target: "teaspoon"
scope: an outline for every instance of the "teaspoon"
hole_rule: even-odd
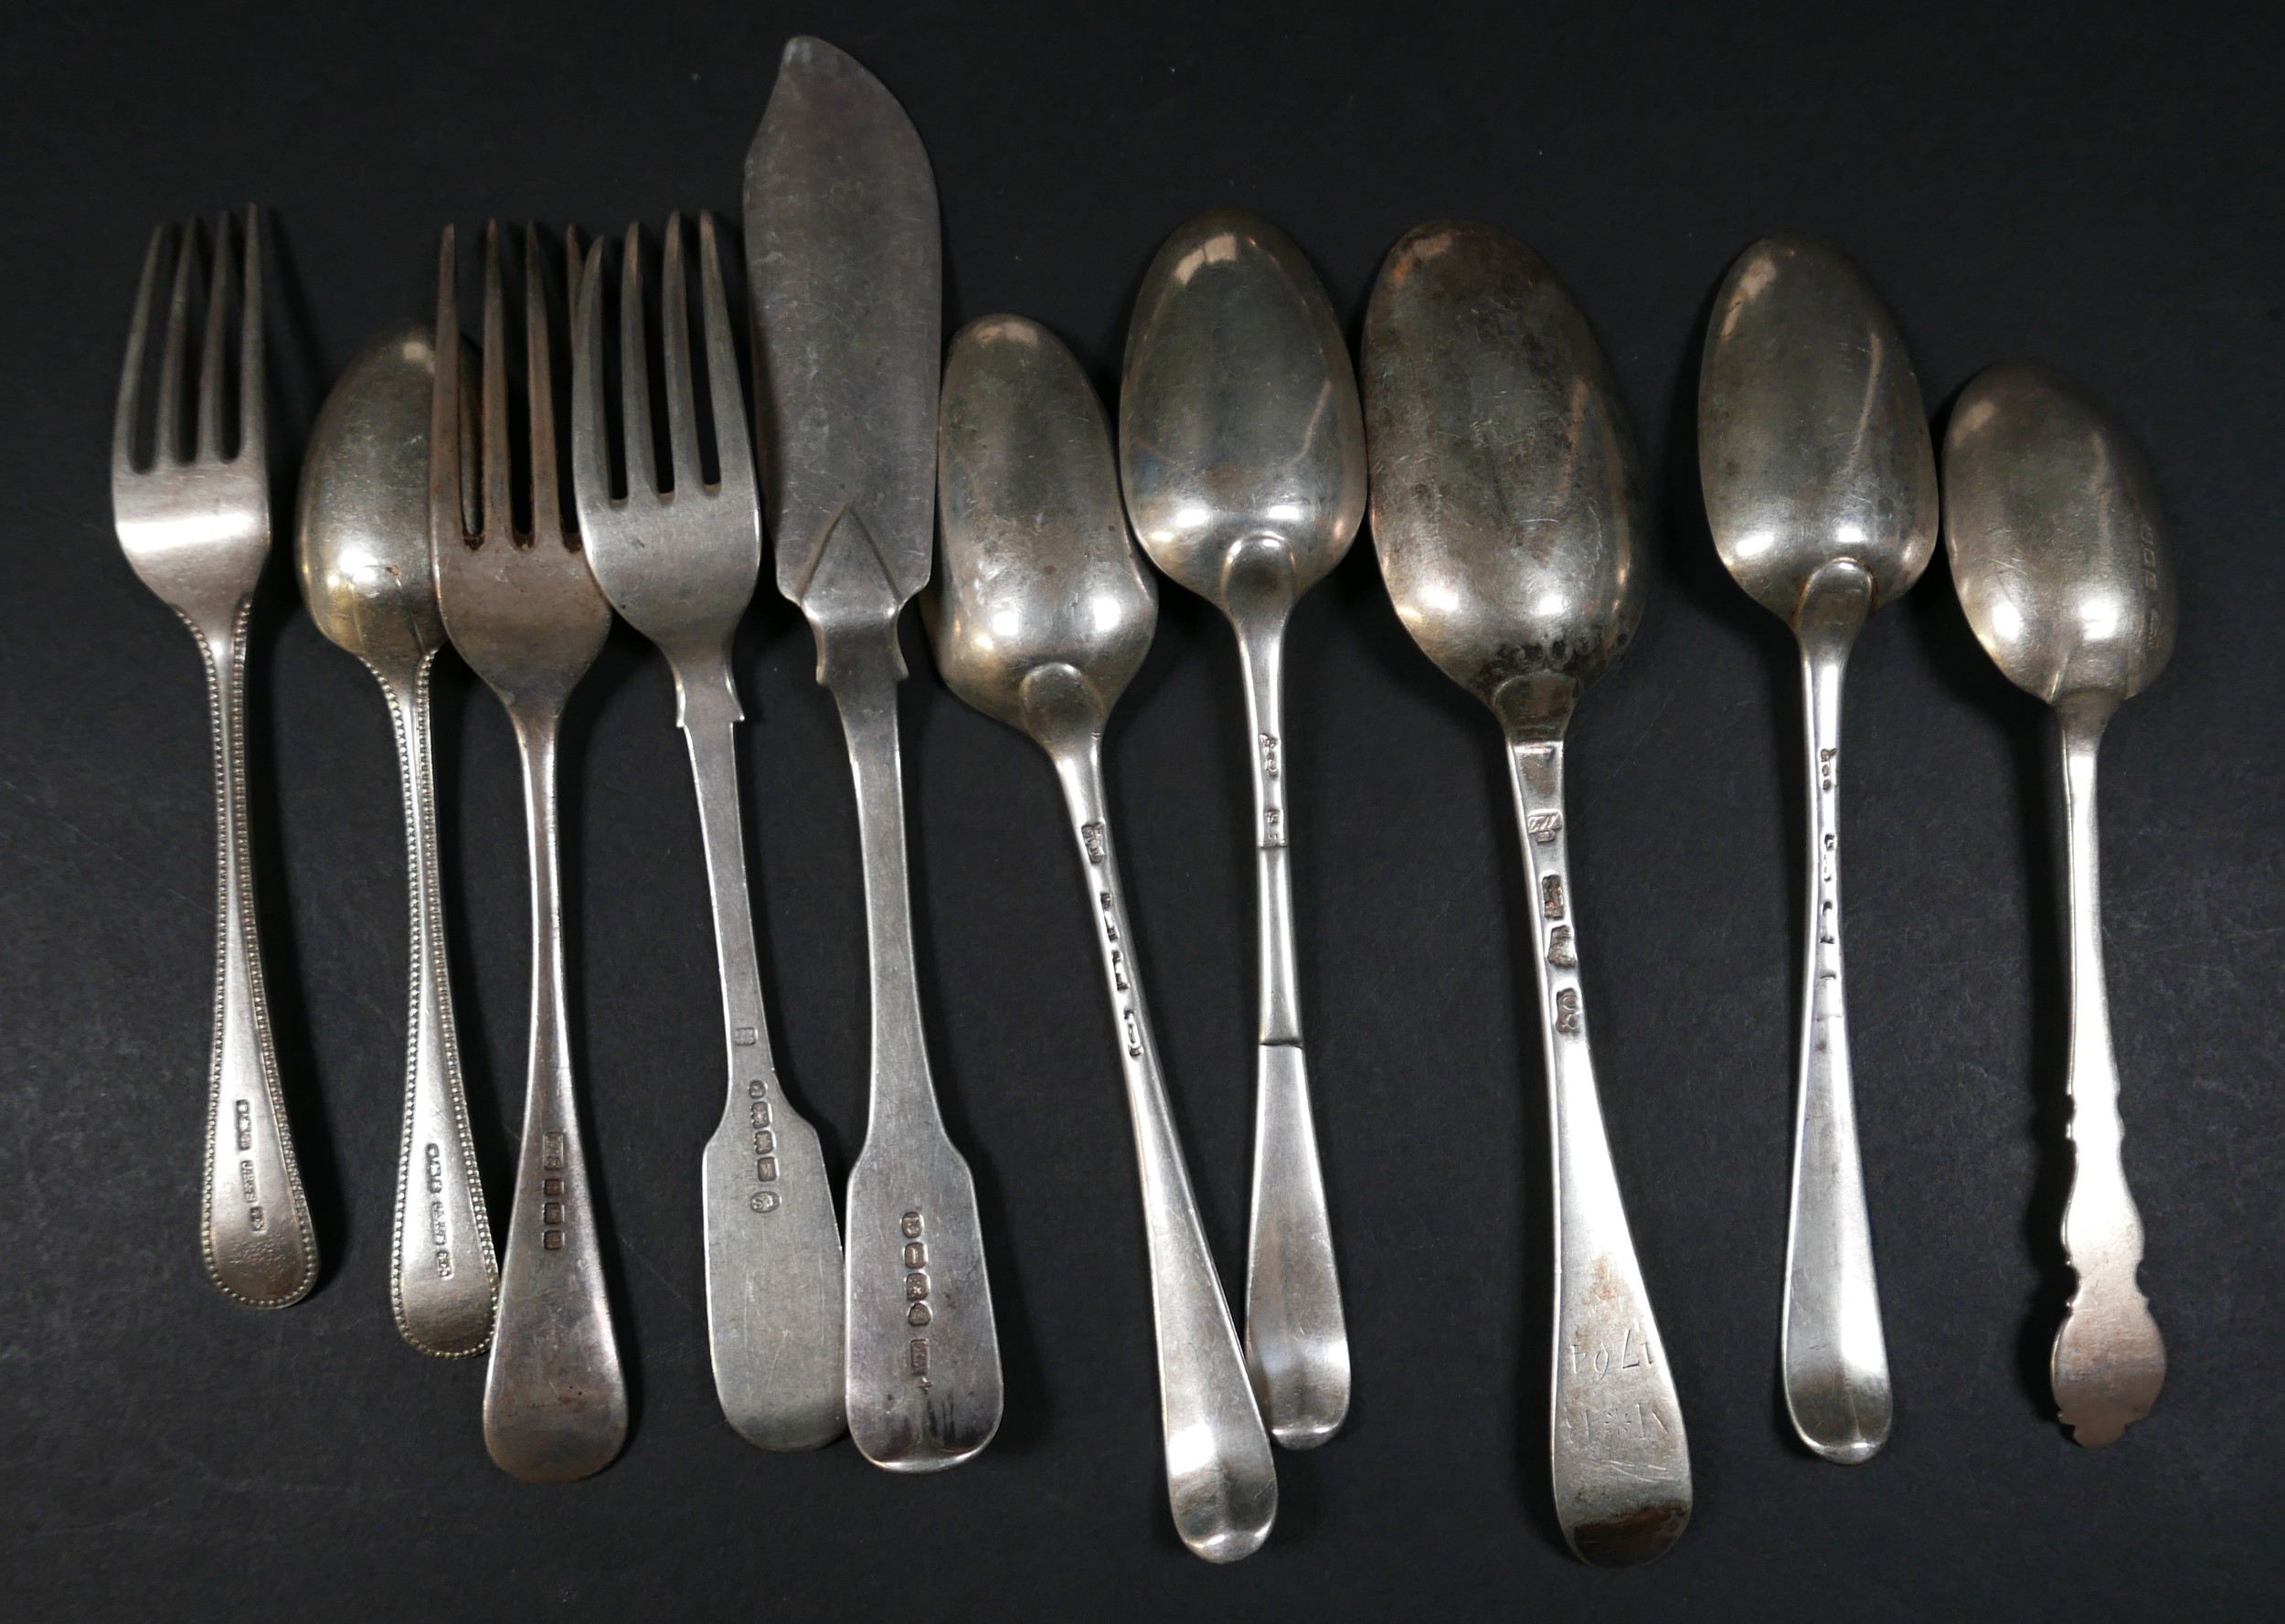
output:
[[[430,674],[446,635],[436,595],[428,530],[428,432],[435,367],[432,333],[418,324],[384,334],[362,352],[326,398],[304,462],[297,514],[297,555],[304,599],[321,632],[367,664],[383,686],[393,725],[403,794],[411,908],[410,1008],[391,1274],[392,1306],[399,1333],[420,1351],[454,1358],[480,1353],[491,1340],[498,1282],[493,1240],[477,1173],[453,1024],[439,881],[430,739]]]
[[[1125,353],[1119,427],[1121,475],[1128,510],[1144,549],[1163,572],[1222,609],[1238,638],[1247,695],[1257,819],[1259,1000],[1255,1159],[1248,1263],[1246,1345],[1251,1377],[1271,1435],[1289,1449],[1314,1448],[1338,1430],[1347,1413],[1352,1370],[1302,1050],[1283,771],[1282,641],[1292,606],[1345,555],[1364,513],[1366,476],[1361,414],[1346,346],[1324,292],[1296,245],[1270,223],[1226,210],[1199,216],[1178,228],[1158,250],[1140,290]]]
[[[1944,444],[1945,533],[1955,584],[1974,633],[2009,680],[2054,706],[2058,718],[2068,833],[2071,1031],[2067,1077],[2076,1169],[2063,1219],[2063,1241],[2078,1282],[2054,1343],[2050,1376],[2061,1419],[2083,1446],[2109,1445],[2152,1409],[2166,1373],[2163,1343],[2136,1280],[2144,1236],[2122,1165],[2118,1072],[2110,1036],[2101,941],[2095,764],[2101,734],[2117,708],[2158,676],[2173,649],[2177,612],[2175,585],[2155,494],[2140,451],[2123,427],[2069,382],[2040,367],[2014,363],[1990,368],[1970,382],[1953,407]]]
[[[1670,1366],[1632,1245],[1600,1109],[1582,999],[1564,794],[1565,731],[1577,699],[1632,638],[1645,590],[1638,552],[1642,507],[1634,440],[1602,355],[1581,313],[1546,265],[1525,245],[1481,225],[1439,221],[1415,228],[1388,253],[1367,310],[1363,354],[1375,546],[1399,619],[1435,663],[1493,710],[1504,731],[1531,891],[1554,1168],[1556,1269],[1550,1450],[1557,1516],[1572,1550],[1590,1564],[1625,1566],[1658,1556],[1682,1534],[1694,1504],[1688,1449]]]
[[[1278,1504],[1274,1462],[1188,1177],[1132,952],[1131,929],[1110,828],[1100,748],[1107,714],[1146,655],[1155,624],[1156,589],[1130,543],[1104,412],[1073,356],[1046,328],[1003,315],[974,322],[956,337],[947,361],[940,419],[941,598],[929,618],[939,666],[951,688],[974,707],[1030,735],[1053,760],[1071,817],[1118,1032],[1140,1170],[1151,1277],[1169,1497],[1180,1537],[1206,1561],[1229,1562],[1251,1554],[1267,1538]]]
[[[1750,595],[1793,627],[1801,647],[1807,715],[1809,873],[1805,979],[1781,1355],[1784,1396],[1795,1431],[1816,1454],[1846,1465],[1868,1460],[1887,1439],[1893,1407],[1857,1137],[1845,1016],[1837,843],[1843,675],[1852,642],[1873,611],[1911,588],[1932,556],[1939,521],[1934,459],[1918,382],[1893,322],[1860,273],[1833,248],[1813,239],[1787,235],[1754,243],[1732,266],[1714,304],[1700,378],[1698,421],[1700,477],[1713,536],[1724,565]]]

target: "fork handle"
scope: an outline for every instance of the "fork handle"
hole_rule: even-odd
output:
[[[483,1351],[491,1338],[498,1280],[493,1241],[477,1173],[453,1021],[438,868],[430,736],[431,651],[409,676],[383,677],[398,745],[406,819],[411,922],[407,1069],[391,1279],[392,1305],[398,1329],[413,1348],[442,1357],[466,1357]]]
[[[568,1481],[589,1476],[610,1463],[623,1444],[628,1422],[627,1392],[616,1342],[590,1183],[590,1164],[573,1085],[562,940],[556,766],[558,718],[551,713],[512,710],[524,765],[530,866],[532,981],[527,1087],[514,1204],[508,1218],[497,1317],[484,1396],[484,1420],[487,1449],[497,1466],[524,1481]]]
[[[218,800],[218,918],[217,983],[209,1089],[207,1181],[201,1242],[208,1275],[223,1294],[252,1307],[282,1308],[302,1300],[314,1284],[319,1265],[315,1239],[287,1127],[259,952],[245,784],[244,635],[251,596],[239,604],[226,632],[192,624],[207,659]]]

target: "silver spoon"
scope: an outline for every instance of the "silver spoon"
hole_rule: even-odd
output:
[[[1784,1396],[1795,1430],[1812,1451],[1842,1464],[1861,1463],[1880,1449],[1891,1427],[1892,1399],[1857,1140],[1845,1019],[1837,843],[1843,674],[1852,642],[1872,611],[1908,590],[1926,567],[1937,541],[1938,494],[1932,450],[1917,380],[1894,324],[1861,274],[1826,243],[1791,235],[1756,242],[1732,266],[1713,307],[1700,380],[1698,426],[1701,480],[1714,537],[1724,564],[1751,596],[1794,628],[1802,655],[1807,715],[1809,873],[1805,984],[1781,1353]]]
[[[1556,1191],[1554,1344],[1550,1446],[1557,1518],[1575,1553],[1598,1566],[1637,1564],[1664,1552],[1686,1527],[1694,1501],[1686,1438],[1669,1364],[1634,1252],[1600,1109],[1584,1014],[1563,799],[1564,734],[1578,696],[1627,645],[1640,619],[1644,584],[1637,552],[1642,506],[1633,439],[1606,364],[1583,315],[1545,263],[1521,243],[1482,225],[1437,221],[1407,234],[1385,260],[1367,311],[1362,365],[1372,469],[1372,529],[1385,579],[1405,627],[1443,671],[1489,706],[1504,726],[1531,888]]]
[[[2010,680],[2054,706],[2058,717],[2068,828],[2071,1031],[2068,1070],[2076,1171],[2063,1221],[2063,1241],[2078,1282],[2055,1343],[2050,1373],[2061,1418],[2083,1446],[2106,1446],[2151,1410],[2165,1376],[2164,1344],[2136,1281],[2144,1233],[2123,1172],[2117,1067],[2110,1033],[2099,916],[2096,765],[2099,739],[2116,708],[2159,675],[2173,649],[2177,610],[2172,563],[2148,470],[2130,435],[2104,409],[2061,377],[2017,363],[1983,371],[1962,390],[1950,419],[1944,454],[1945,532],[1955,584],[1975,635]]]
[[[1277,227],[1245,214],[1216,211],[1190,220],[1163,244],[1141,287],[1126,348],[1120,417],[1121,465],[1127,506],[1144,549],[1162,571],[1223,610],[1238,637],[1247,689],[1257,811],[1259,997],[1256,1141],[1247,1287],[1246,1347],[1250,1373],[1269,1429],[1288,1449],[1320,1445],[1343,1425],[1350,1397],[1350,1358],[1302,1053],[1282,761],[1282,636],[1293,604],[1344,556],[1364,513],[1366,472],[1361,416],[1346,346],[1325,294],[1300,250]]]
[[[1190,1184],[1139,983],[1101,773],[1100,738],[1109,711],[1147,654],[1156,619],[1156,588],[1132,549],[1103,410],[1074,357],[1050,332],[1023,319],[1000,315],[972,323],[955,338],[946,366],[939,432],[942,560],[940,600],[929,618],[938,663],[948,684],[972,706],[1030,735],[1053,760],[1071,816],[1118,1032],[1140,1169],[1150,1268],[1170,1504],[1183,1542],[1208,1562],[1232,1562],[1257,1550],[1267,1537],[1278,1505],[1274,1461]]]
[[[391,1273],[392,1306],[400,1334],[422,1352],[460,1358],[484,1351],[492,1333],[499,1276],[476,1167],[453,1025],[439,883],[430,741],[430,675],[445,634],[436,596],[428,535],[429,422],[435,366],[432,334],[413,324],[385,334],[363,350],[331,392],[317,419],[302,473],[296,525],[297,557],[304,599],[321,632],[367,665],[383,687],[394,728],[403,794],[411,905],[409,1028]]]

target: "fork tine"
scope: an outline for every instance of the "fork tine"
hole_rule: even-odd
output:
[[[718,463],[717,488],[733,496],[750,499],[754,489],[751,450],[747,432],[732,330],[717,251],[717,236],[712,215],[702,211],[699,217],[702,303],[705,329],[704,340]]]
[[[222,391],[223,349],[231,270],[229,234],[230,217],[227,213],[218,218],[212,257],[207,316],[201,348],[195,430],[196,460],[203,462],[218,459],[221,451],[220,406]]]
[[[682,219],[678,213],[671,215],[666,227],[662,271],[662,315],[664,377],[674,490],[678,496],[695,500],[704,487],[703,466],[697,438],[690,359],[687,288],[684,264]]]
[[[196,255],[197,226],[195,220],[185,227],[170,300],[161,359],[157,416],[154,441],[154,463],[183,462],[182,397],[186,363],[186,336],[189,288]]]
[[[465,449],[461,439],[464,409],[459,372],[462,348],[456,298],[457,257],[454,228],[447,225],[442,234],[440,253],[436,323],[433,339],[434,367],[430,421],[430,495],[431,547],[441,546],[447,538],[465,545],[467,535],[462,475]]]
[[[568,538],[562,520],[553,408],[551,365],[551,336],[537,226],[527,222],[525,250],[526,372],[530,451],[532,532],[536,544],[558,546]]]
[[[239,378],[239,434],[237,459],[253,458],[256,466],[266,466],[264,377],[263,299],[259,216],[256,206],[247,206],[242,248],[243,265]]]
[[[508,436],[503,304],[497,222],[487,223],[482,320],[481,475],[483,498],[479,535],[485,539],[514,537]]]
[[[150,307],[168,227],[163,224],[154,229],[147,249],[130,330],[115,412],[112,471],[115,482],[136,472],[133,453],[150,321]]]
[[[630,224],[624,236],[622,253],[621,319],[622,440],[629,500],[655,498],[659,493],[654,458],[643,302],[640,226]]]
[[[611,505],[609,462],[604,441],[606,421],[599,288],[601,245],[599,241],[590,251],[584,273],[573,276],[579,292],[572,305],[571,461],[576,509],[583,513],[600,513]]]
[[[568,317],[576,315],[586,282],[583,272],[586,257],[581,250],[577,227],[566,226],[564,237],[566,261],[567,312]]]

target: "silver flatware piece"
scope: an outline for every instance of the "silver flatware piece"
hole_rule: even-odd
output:
[[[1894,1410],[1858,1141],[1843,982],[1838,840],[1843,675],[1851,646],[1871,613],[1911,588],[1931,557],[1939,528],[1934,456],[1917,379],[1894,323],[1861,274],[1832,247],[1808,237],[1775,237],[1752,245],[1732,265],[1714,303],[1699,380],[1698,427],[1700,478],[1716,546],[1726,567],[1749,595],[1792,627],[1801,652],[1807,727],[1808,909],[1793,1174],[1780,1354],[1785,1401],[1798,1436],[1819,1456],[1846,1465],[1868,1460],[1887,1439]]]
[[[1268,1536],[1278,1502],[1274,1460],[1192,1189],[1142,991],[1100,765],[1107,714],[1146,656],[1156,621],[1156,589],[1131,544],[1103,409],[1074,357],[1049,331],[1016,317],[975,321],[956,336],[946,364],[939,436],[943,559],[930,626],[938,663],[949,685],[974,707],[1030,735],[1050,756],[1065,796],[1107,984],[1135,1136],[1149,1263],[1168,1490],[1175,1527],[1188,1548],[1210,1562],[1230,1562],[1253,1553]]]
[[[528,529],[516,523],[509,430],[509,390],[497,227],[485,234],[479,425],[474,447],[464,446],[455,248],[449,228],[441,247],[429,487],[432,556],[444,624],[455,649],[500,699],[514,727],[522,760],[530,876],[532,980],[526,1095],[513,1205],[507,1220],[498,1311],[484,1399],[484,1434],[494,1460],[526,1481],[573,1481],[603,1469],[623,1447],[629,1408],[594,1215],[589,1152],[574,1085],[562,936],[557,783],[560,720],[569,694],[604,645],[611,613],[560,510],[549,355],[552,341],[536,231],[526,228],[525,257],[526,400],[528,429]],[[578,302],[580,262],[576,238],[566,234],[570,302]]]
[[[169,228],[154,231],[141,278],[117,401],[112,462],[112,502],[117,536],[133,571],[189,628],[204,658],[216,764],[218,925],[202,1252],[209,1279],[227,1296],[253,1307],[281,1308],[301,1300],[317,1280],[318,1248],[288,1130],[258,942],[245,768],[247,622],[270,541],[264,401],[262,282],[258,215],[250,207],[243,221],[241,287],[228,216],[217,222],[194,410],[186,410],[188,317],[197,270],[196,223],[183,227],[165,313],[154,404],[145,411],[147,342]],[[228,411],[232,317],[237,321],[236,412]]]
[[[415,1349],[460,1358],[484,1352],[492,1333],[499,1276],[470,1130],[448,972],[430,743],[433,665],[445,640],[429,541],[429,434],[435,372],[432,329],[417,325],[384,334],[357,356],[326,398],[303,462],[295,543],[304,600],[321,632],[366,664],[382,686],[395,738],[403,798],[410,901],[409,1010],[391,1271],[391,1306],[399,1331]]]
[[[1578,308],[1545,262],[1524,245],[1485,226],[1452,221],[1424,224],[1398,241],[1385,260],[1366,313],[1362,369],[1372,477],[1372,534],[1399,620],[1437,665],[1491,708],[1504,731],[1529,885],[1553,1157],[1556,1268],[1549,1452],[1557,1519],[1574,1552],[1588,1562],[1618,1566],[1658,1556],[1683,1534],[1694,1504],[1689,1453],[1671,1366],[1632,1242],[1604,1128],[1589,1047],[1564,782],[1566,732],[1578,699],[1631,641],[1645,597],[1642,540],[1645,512],[1633,434],[1601,351]]]
[[[1003,1415],[1003,1379],[972,1175],[944,1131],[930,1071],[915,969],[897,709],[900,611],[930,575],[941,301],[941,233],[933,174],[912,122],[878,80],[834,47],[805,36],[790,41],[746,170],[745,211],[766,502],[781,591],[802,607],[819,645],[818,680],[834,695],[856,780],[873,987],[871,1100],[866,1141],[848,1179],[845,1218],[846,1416],[852,1438],[866,1458],[890,1470],[934,1471],[966,1460],[991,1441]]]
[[[1257,1396],[1272,1435],[1288,1449],[1313,1448],[1337,1432],[1349,1409],[1352,1364],[1309,1090],[1293,929],[1283,711],[1283,638],[1294,603],[1344,557],[1365,512],[1366,461],[1361,415],[1347,347],[1324,292],[1299,249],[1277,227],[1249,215],[1217,211],[1186,222],[1159,249],[1138,293],[1125,353],[1118,430],[1126,506],[1145,551],[1163,572],[1222,610],[1238,638],[1248,702],[1249,776],[1255,790],[1259,995],[1255,1157],[1247,1279],[1246,1349]]]
[[[717,480],[706,483],[696,402],[681,218],[669,219],[664,247],[660,331],[667,450],[664,471],[654,456],[638,228],[626,232],[620,299],[622,443],[628,494],[612,497],[603,372],[601,243],[591,249],[576,313],[571,408],[574,492],[587,559],[611,606],[661,649],[675,675],[677,719],[691,756],[714,916],[728,1069],[728,1100],[701,1160],[709,1338],[717,1393],[729,1424],[752,1443],[772,1449],[815,1449],[843,1433],[843,1253],[818,1134],[785,1098],[773,1063],[763,1004],[746,872],[736,752],[736,725],[743,718],[730,663],[731,640],[754,590],[761,557],[758,492],[712,219],[702,214],[698,225],[703,345]]]
[[[2120,1081],[2110,1026],[2100,918],[2096,767],[2099,740],[2118,707],[2160,675],[2174,646],[2178,610],[2171,548],[2146,463],[2128,430],[2075,385],[2043,367],[2012,363],[1980,373],[1959,395],[1948,421],[1943,461],[1946,540],[1956,588],[1976,636],[2009,680],[2053,706],[2057,717],[2067,822],[2070,1024],[2067,1082],[2075,1171],[2063,1218],[2063,1241],[2077,1283],[2054,1343],[2050,1374],[2060,1418],[2087,1447],[2107,1446],[2152,1410],[2166,1374],[2164,1343],[2136,1279],[2145,1237],[2123,1165]]]

